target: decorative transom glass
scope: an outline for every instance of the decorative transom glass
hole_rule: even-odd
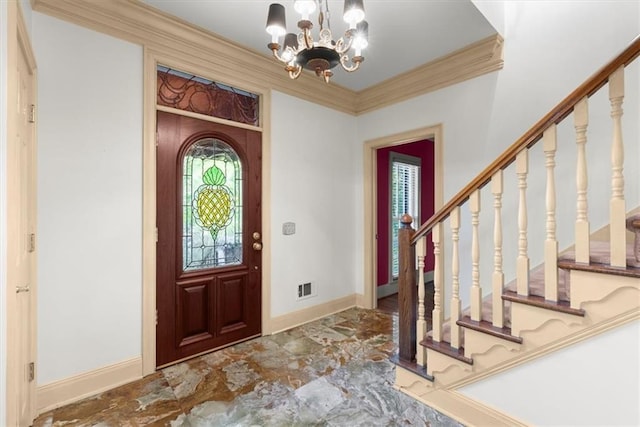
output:
[[[258,95],[200,77],[159,65],[157,69],[157,104],[183,110],[220,118],[251,125],[258,126],[259,122],[259,99]]]
[[[218,139],[206,138],[195,142],[186,152],[183,161],[182,219],[183,225],[183,271],[190,271],[238,264],[242,262],[242,167],[239,157],[232,147]]]

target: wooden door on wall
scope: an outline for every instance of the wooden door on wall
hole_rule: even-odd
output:
[[[31,425],[36,414],[35,408],[36,398],[35,375],[36,337],[36,250],[35,242],[36,220],[36,155],[35,122],[35,90],[36,84],[35,65],[28,39],[18,30],[17,48],[15,65],[16,102],[10,110],[13,114],[9,114],[13,131],[8,137],[7,180],[8,199],[7,216],[8,235],[7,240],[8,251],[7,262],[9,283],[14,286],[15,292],[9,292],[8,309],[8,326],[10,330],[8,346],[8,391],[11,405],[16,398],[16,407],[8,407],[8,419],[10,425],[25,426]],[[14,409],[18,410],[14,418]]]
[[[261,334],[261,133],[165,112],[157,112],[157,223],[158,231],[157,254],[157,294],[156,365],[161,366]]]

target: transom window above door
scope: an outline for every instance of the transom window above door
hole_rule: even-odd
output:
[[[184,72],[158,65],[157,70],[157,105],[165,106],[219,118],[250,125],[259,126],[259,96],[255,94]]]

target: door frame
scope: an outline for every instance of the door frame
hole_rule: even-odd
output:
[[[270,215],[271,197],[270,193],[271,183],[270,166],[271,162],[270,123],[270,89],[254,85],[244,80],[227,76],[225,79],[217,78],[210,61],[173,51],[163,52],[144,46],[144,74],[143,163],[143,191],[142,282],[142,376],[152,374],[156,368],[156,188],[156,112],[160,110],[199,119],[257,131],[262,133],[262,261],[262,309],[261,330],[263,336],[272,333],[271,318],[271,242]],[[259,126],[255,126],[238,123],[227,120],[156,105],[156,70],[158,63],[163,65],[239,88],[260,96],[259,111]]]
[[[376,263],[377,257],[376,239],[377,215],[377,176],[376,153],[377,149],[396,146],[432,138],[434,142],[434,208],[436,212],[443,206],[443,127],[441,124],[420,128],[365,141],[363,150],[364,164],[363,173],[364,197],[364,308],[377,308],[377,302],[376,294],[377,278]],[[420,225],[412,224],[414,230]]]
[[[15,154],[14,148],[15,140],[12,136],[15,132],[19,113],[16,108],[18,95],[16,85],[18,77],[14,66],[19,55],[24,55],[32,76],[34,104],[37,99],[37,67],[29,35],[22,11],[18,3],[10,1],[7,5],[7,74],[7,86],[6,161],[4,165],[7,176],[6,183],[14,180],[8,173],[15,172],[9,165]],[[15,233],[15,224],[8,222],[12,215],[2,216],[7,221],[3,226],[7,236],[6,247],[5,293],[6,307],[6,352],[7,356],[6,371],[6,425],[17,425],[18,391],[18,376],[21,371],[19,367],[23,362],[18,360],[19,354],[16,343],[19,338],[15,332],[18,316],[15,298],[15,285],[11,286],[8,279],[17,275],[9,260],[15,258],[16,240],[20,238]],[[32,281],[29,293],[31,308],[29,339],[31,343],[31,361],[35,363],[37,359],[36,341],[37,331],[37,252],[34,252],[31,268]],[[36,415],[36,380],[34,379],[29,386],[30,415],[33,419]],[[34,124],[32,134],[34,149],[33,156],[34,166],[31,177],[35,191],[37,175],[36,163],[37,149],[37,137],[36,128]],[[6,193],[6,215],[9,206],[17,204],[15,191],[6,187],[1,191]],[[35,223],[37,224],[37,208],[33,213]]]

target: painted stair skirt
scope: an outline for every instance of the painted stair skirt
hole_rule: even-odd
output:
[[[608,264],[610,260],[609,242],[597,241],[592,241],[590,245],[590,264]],[[544,263],[530,271],[529,282],[529,295],[544,298]],[[559,268],[558,273],[558,283],[559,305],[569,305],[571,300],[570,271]],[[481,320],[491,323],[492,315],[492,293],[483,297],[481,313]],[[640,263],[635,259],[633,242],[627,245],[627,270],[637,271],[637,276],[640,277]],[[510,301],[504,301],[504,328],[510,328],[512,313]],[[443,324],[442,343],[450,343],[451,331],[451,322],[447,319]],[[559,255],[559,261],[574,261],[574,250],[567,250]],[[515,280],[507,284],[503,290],[516,293],[516,284]],[[425,342],[432,340],[433,330],[428,330]],[[467,307],[462,313],[461,317],[470,316],[470,307]],[[463,333],[461,347],[464,347],[464,335]]]

